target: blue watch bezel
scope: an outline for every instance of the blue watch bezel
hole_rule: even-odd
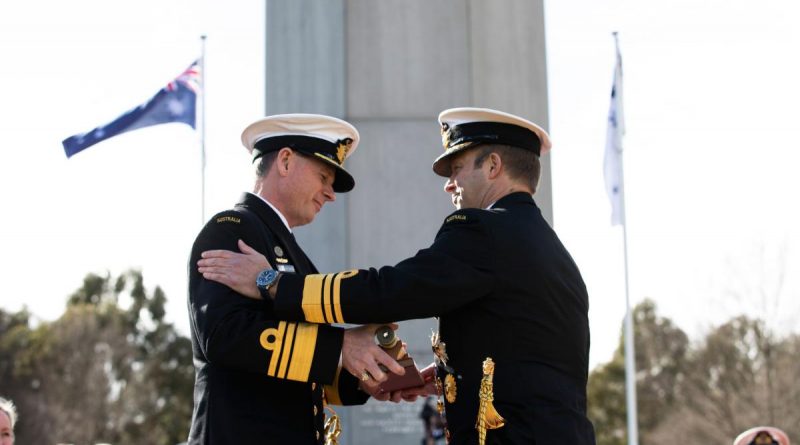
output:
[[[273,269],[265,269],[258,274],[256,281],[257,286],[263,295],[264,292],[268,291],[270,287],[274,284],[279,274],[279,272]]]

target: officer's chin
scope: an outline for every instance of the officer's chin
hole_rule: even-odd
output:
[[[306,225],[311,223],[316,217],[318,213],[319,212],[316,212],[311,215],[307,217],[302,221],[301,221],[294,226],[292,227],[297,227]]]

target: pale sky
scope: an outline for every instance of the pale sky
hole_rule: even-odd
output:
[[[631,301],[653,298],[661,311],[695,338],[714,324],[740,313],[768,317],[777,326],[795,327],[800,316],[800,213],[797,209],[800,100],[800,30],[800,6],[795,0],[674,0],[670,1],[550,0],[545,2],[555,227],[581,269],[590,292],[593,366],[608,360],[617,343],[625,307],[622,230],[610,225],[610,209],[603,185],[602,162],[614,58],[612,31],[619,30],[625,77],[624,91],[627,134],[624,141]],[[183,124],[170,124],[146,128],[104,141],[67,161],[60,140],[107,122],[149,98],[200,54],[200,34],[207,33],[207,215],[232,206],[240,192],[251,188],[249,163],[238,138],[243,127],[264,111],[264,3],[253,0],[236,2],[143,0],[134,2],[32,0],[0,3],[0,200],[0,307],[14,311],[25,305],[39,318],[49,321],[62,314],[66,298],[89,272],[118,274],[129,267],[142,269],[148,289],[160,284],[168,296],[168,317],[188,336],[186,309],[186,262],[192,241],[201,225],[199,135]]]

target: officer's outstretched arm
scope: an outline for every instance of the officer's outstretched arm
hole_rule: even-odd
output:
[[[499,262],[492,258],[495,254],[492,236],[474,212],[461,210],[446,219],[433,244],[394,266],[311,275],[283,274],[269,292],[274,297],[273,308],[277,316],[290,320],[300,320],[317,323],[382,323],[443,315],[491,293],[495,285],[494,267]]]

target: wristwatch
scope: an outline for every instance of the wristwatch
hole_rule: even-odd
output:
[[[271,287],[276,283],[279,276],[280,276],[280,272],[273,269],[265,269],[259,273],[256,280],[256,284],[263,299],[270,300],[271,298],[268,292]]]

